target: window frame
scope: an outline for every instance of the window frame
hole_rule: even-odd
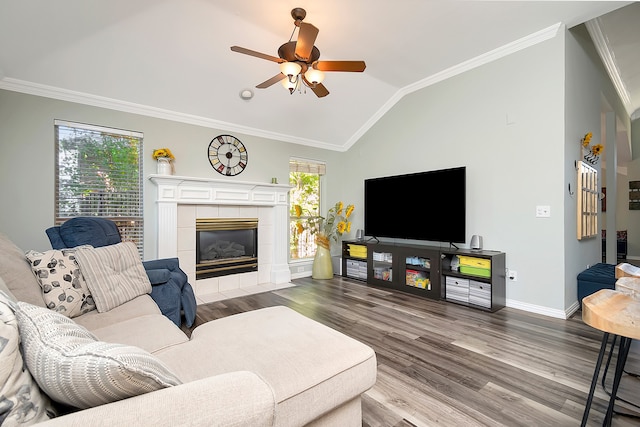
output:
[[[319,175],[318,184],[318,210],[317,215],[320,215],[324,208],[324,186],[326,171],[326,163],[322,161],[298,158],[291,158],[289,164],[290,168],[289,173],[289,179],[292,172],[299,172]],[[288,252],[289,263],[303,263],[312,261],[315,254],[316,247],[315,238],[307,244],[314,249],[308,252],[308,256],[297,258],[292,257],[291,245],[293,244],[291,233],[295,233],[294,222],[297,222],[297,218],[289,217],[289,242],[290,248]],[[289,212],[293,212],[294,201],[290,196],[289,205]],[[302,215],[300,219],[308,218],[309,216]]]
[[[109,219],[115,222],[118,227],[123,241],[134,241],[142,258],[144,250],[144,199],[143,172],[144,134],[141,132],[55,119],[54,126],[54,224],[59,225],[74,217],[81,216],[94,216]],[[135,141],[134,151],[137,155],[138,175],[125,181],[128,184],[133,185],[132,197],[124,200],[136,200],[131,203],[122,205],[129,215],[115,215],[112,210],[110,215],[98,215],[76,207],[75,212],[69,212],[61,208],[66,198],[61,195],[63,181],[61,167],[66,167],[61,161],[61,144],[65,139],[64,132],[75,132],[82,136],[92,137],[97,136],[101,137],[110,136],[117,138],[126,138]],[[87,195],[96,190],[105,190],[96,186],[94,190],[91,185],[86,185]],[[83,175],[84,171],[78,170],[79,175],[95,179],[90,173]],[[105,164],[114,165],[113,161]],[[107,207],[113,209],[112,205]]]

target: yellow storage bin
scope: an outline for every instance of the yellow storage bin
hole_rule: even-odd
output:
[[[360,258],[366,258],[367,256],[367,247],[363,245],[349,244],[348,247],[350,256]]]
[[[491,269],[491,260],[489,259],[480,258],[467,256],[459,256],[460,266],[478,267],[476,268]]]

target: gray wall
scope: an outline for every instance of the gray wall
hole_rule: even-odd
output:
[[[335,164],[340,161],[339,153],[246,135],[233,132],[246,146],[249,154],[248,167],[239,175],[232,178],[224,177],[213,170],[208,161],[207,148],[212,138],[229,131],[213,129],[73,103],[0,90],[0,145],[2,154],[0,158],[0,191],[5,201],[0,206],[0,231],[8,236],[23,249],[47,250],[51,248],[44,231],[54,223],[54,119],[60,119],[144,132],[144,177],[156,172],[156,165],[150,156],[154,148],[169,147],[176,157],[175,168],[176,175],[245,181],[270,182],[272,177],[276,177],[280,183],[288,183],[288,160],[292,156],[326,161],[328,169],[335,171],[341,168]],[[155,200],[156,188],[148,179],[144,181],[145,259],[153,259],[156,255],[156,233],[157,229]]]
[[[363,228],[363,182],[365,178],[461,166],[467,166],[467,243],[473,233],[483,235],[485,248],[507,252],[507,267],[518,271],[518,281],[506,284],[508,305],[560,317],[576,302],[576,275],[585,265],[599,262],[599,240],[578,243],[575,236],[575,201],[567,191],[568,183],[575,184],[574,160],[579,156],[579,139],[588,129],[599,135],[599,110],[591,102],[601,96],[604,78],[597,66],[586,59],[581,45],[563,31],[558,36],[514,54],[405,96],[348,151],[340,153],[236,134],[249,149],[249,166],[236,180],[269,182],[272,176],[286,183],[288,157],[295,156],[327,161],[326,200],[356,204],[352,230]],[[153,148],[170,147],[177,158],[175,174],[221,178],[209,165],[205,151],[212,136],[227,132],[4,91],[0,91],[0,142],[3,154],[0,158],[0,188],[7,201],[0,208],[0,229],[25,249],[45,249],[49,246],[43,231],[53,220],[53,122],[56,118],[142,131],[148,159]],[[154,258],[155,241],[153,185],[145,183],[145,258]],[[389,212],[389,220],[401,221],[404,209],[424,209],[425,224],[407,224],[416,227],[428,225],[429,210],[443,207],[424,205],[425,191],[402,206],[384,206]],[[536,205],[550,205],[551,218],[535,218]],[[154,172],[154,162],[145,164],[145,176]],[[579,68],[564,63],[579,60]]]

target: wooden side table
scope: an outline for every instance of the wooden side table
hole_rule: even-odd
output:
[[[602,330],[604,334],[591,385],[581,425],[585,426],[587,421],[604,354],[611,334],[620,338],[615,374],[608,407],[603,423],[604,426],[610,426],[617,393],[632,339],[640,339],[640,301],[625,293],[609,289],[603,289],[582,299],[582,317],[584,322],[595,329]],[[614,352],[615,338],[610,352]]]

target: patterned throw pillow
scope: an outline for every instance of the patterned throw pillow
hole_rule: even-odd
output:
[[[96,308],[94,301],[76,260],[75,254],[78,248],[51,250],[45,252],[27,251],[26,257],[30,263],[33,272],[38,280],[43,294],[43,298],[48,308],[71,318],[81,315]]]
[[[151,354],[137,347],[98,341],[92,333],[72,320],[55,312],[23,302],[17,302],[18,308],[16,312],[25,361],[35,380],[51,399],[81,409],[92,407],[180,384],[180,380],[161,362]]]
[[[30,425],[53,418],[56,414],[48,397],[43,394],[28,370],[24,368],[23,359],[20,350],[20,337],[18,329],[18,322],[14,313],[14,303],[0,290],[0,426],[11,426]]]
[[[89,247],[79,247],[76,253],[77,260],[95,302],[98,312],[106,312],[141,295],[151,293],[152,287],[143,265],[136,246],[133,242],[129,241],[97,248]]]

